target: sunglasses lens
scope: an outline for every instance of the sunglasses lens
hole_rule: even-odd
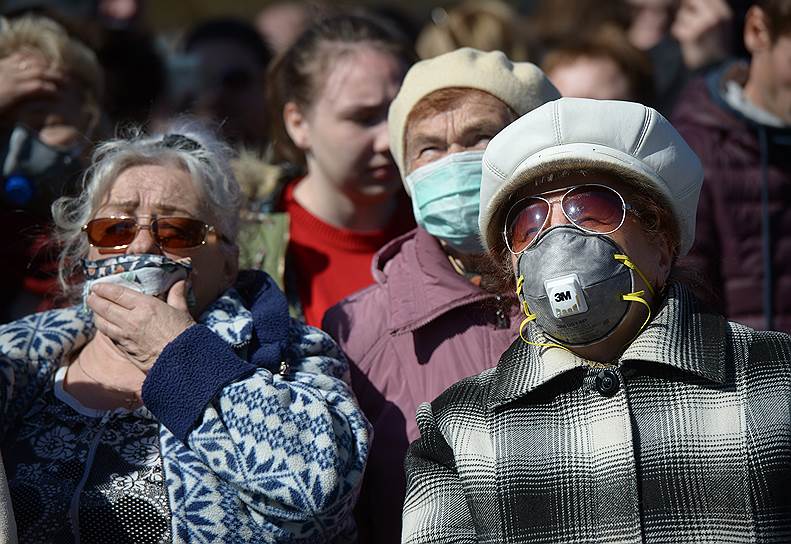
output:
[[[534,198],[528,198],[517,204],[520,210],[509,213],[513,217],[508,219],[507,241],[511,251],[515,253],[519,253],[528,247],[540,232],[546,221],[549,211],[549,207],[548,203],[540,199]]]
[[[577,226],[586,231],[596,233],[610,233],[617,229],[623,222],[625,215],[624,203],[619,194],[614,190],[607,187],[587,185],[578,187],[570,191],[563,200],[563,209],[569,219]]]
[[[196,219],[177,217],[163,217],[152,222],[152,231],[157,242],[162,249],[184,249],[199,246],[204,242],[206,235],[206,225],[202,222]]]
[[[86,232],[89,241],[93,246],[107,248],[127,245],[131,243],[135,236],[137,231],[136,223],[134,219],[112,218],[98,218],[87,223]]]

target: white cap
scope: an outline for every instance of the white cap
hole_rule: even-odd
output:
[[[414,64],[408,71],[397,95],[389,107],[388,122],[391,152],[403,178],[407,174],[403,147],[406,122],[410,113],[417,103],[430,94],[438,90],[457,87],[475,89],[489,93],[510,107],[517,115],[521,115],[549,101],[561,96],[540,68],[530,62],[512,62],[500,51],[485,52],[466,47]]]
[[[680,255],[687,254],[694,240],[697,204],[703,180],[703,171],[699,159],[671,124],[654,109],[637,103],[576,98],[561,98],[538,107],[509,125],[491,140],[484,154],[479,224],[484,245],[488,249],[503,248],[502,231],[510,195],[517,191],[521,194],[530,194],[529,186],[536,187],[535,193],[541,192],[539,184],[543,175],[567,169],[593,169],[611,172],[628,183],[649,188],[662,197],[671,208],[680,232]]]

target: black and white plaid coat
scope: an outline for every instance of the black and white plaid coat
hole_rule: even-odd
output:
[[[517,339],[494,368],[455,384],[430,404],[422,404],[416,417],[423,436],[412,444],[407,457],[408,491],[403,517],[404,543],[447,542],[674,543],[791,542],[791,337],[783,333],[758,332],[702,311],[697,301],[681,286],[672,286],[660,312],[611,369],[593,368],[581,358],[561,349],[534,348]],[[531,327],[532,340],[542,341],[539,331]]]

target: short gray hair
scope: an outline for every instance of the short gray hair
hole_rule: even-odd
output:
[[[230,164],[235,152],[217,137],[213,131],[195,119],[184,117],[172,121],[157,133],[147,134],[140,128],[128,128],[123,135],[98,145],[93,154],[91,165],[84,174],[81,193],[75,197],[61,197],[51,207],[56,230],[56,236],[62,247],[59,263],[59,281],[66,295],[77,293],[72,280],[81,266],[81,260],[88,256],[89,244],[81,229],[93,216],[95,210],[120,174],[127,168],[138,165],[176,165],[187,171],[203,199],[206,211],[220,232],[235,244],[239,228],[239,211],[242,200],[241,191]]]

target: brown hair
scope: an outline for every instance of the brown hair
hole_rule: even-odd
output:
[[[289,102],[294,102],[304,111],[308,111],[319,95],[335,60],[349,53],[354,46],[364,45],[389,53],[401,60],[408,66],[415,58],[406,38],[394,27],[387,22],[376,17],[361,13],[350,13],[336,15],[317,20],[309,26],[289,48],[276,57],[269,69],[268,79],[271,83],[267,89],[267,98],[273,122],[273,142],[277,159],[304,166],[304,154],[291,141],[285,129],[283,118],[283,108]]]
[[[769,28],[770,37],[773,42],[777,41],[781,36],[791,32],[791,0],[758,0],[755,4],[765,13]]]
[[[612,24],[606,24],[593,31],[569,37],[557,45],[546,54],[542,63],[542,69],[547,73],[561,66],[571,63],[580,58],[605,58],[613,61],[628,80],[630,99],[645,104],[651,104],[654,98],[653,68],[649,56],[631,44],[623,30]]]
[[[531,16],[532,29],[539,43],[551,48],[573,36],[577,35],[581,29],[596,29],[605,24],[612,24],[625,31],[629,27],[631,20],[631,8],[626,0],[609,0],[605,2],[598,0],[553,0],[540,2]]]

